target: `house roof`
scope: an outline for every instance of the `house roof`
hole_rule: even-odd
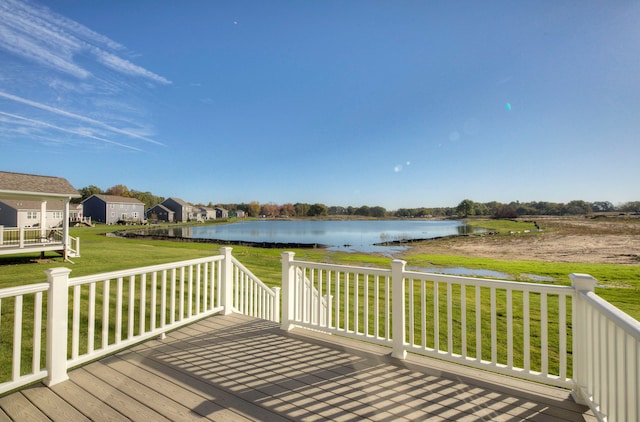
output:
[[[84,200],[83,203],[92,197],[96,197],[100,199],[106,203],[127,203],[140,204],[144,205],[144,203],[135,198],[112,195],[95,194],[90,197]]]
[[[166,212],[171,213],[175,212],[174,211],[161,204],[157,204],[155,205],[148,210],[152,210],[155,208],[159,208]]]
[[[28,198],[29,197],[37,198],[48,197],[73,198],[78,198],[82,196],[77,191],[65,178],[18,173],[0,171],[0,196],[5,198],[14,197]]]
[[[41,211],[41,201],[29,200],[18,199],[12,198],[4,199],[6,198],[0,198],[0,202],[16,210],[30,210]],[[64,209],[62,201],[58,200],[52,201],[47,201],[46,207],[47,211],[60,211]]]
[[[184,207],[193,207],[193,205],[187,202],[186,202],[179,198],[169,197],[171,198],[167,198],[163,203],[169,200],[171,200],[175,202]]]

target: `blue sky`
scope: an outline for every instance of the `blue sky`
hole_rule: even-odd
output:
[[[601,200],[617,203],[640,199],[640,3],[636,1],[489,1],[189,1],[115,0],[106,2],[79,0],[33,1],[1,0],[0,9],[0,170],[66,177],[77,189],[92,184],[104,189],[117,184],[167,197],[175,196],[194,203],[273,202],[319,202],[329,205],[380,205],[389,208],[454,206],[467,197],[478,202]]]

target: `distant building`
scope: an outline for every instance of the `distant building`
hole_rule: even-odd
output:
[[[204,221],[209,220],[216,219],[216,210],[212,208],[204,207],[200,207],[199,209],[201,213],[201,216]]]
[[[43,220],[46,228],[51,228],[61,226],[63,222],[64,214],[64,203],[60,200],[50,200],[46,202],[46,214],[44,219],[42,219],[42,202],[34,200],[12,199],[0,199],[0,225],[11,227],[40,227]]]
[[[120,222],[140,224],[144,222],[144,203],[134,198],[109,195],[94,194],[82,202],[84,209],[84,215],[91,218],[94,222],[99,222],[107,224],[115,224]]]
[[[162,204],[158,204],[148,209],[145,214],[147,219],[156,222],[173,222],[175,218],[175,213],[171,210]]]
[[[247,215],[245,215],[245,211],[241,210],[235,210],[233,211],[228,211],[228,216],[231,218],[243,218]]]
[[[225,209],[220,207],[216,207],[215,209],[216,213],[216,218],[229,218],[229,212]]]
[[[167,198],[160,204],[168,209],[174,212],[174,222],[181,222],[198,221],[198,215],[197,208],[193,205],[182,200],[178,198]]]

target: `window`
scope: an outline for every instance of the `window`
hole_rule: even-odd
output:
[[[133,212],[132,211],[131,216],[133,219],[137,219],[138,218],[138,214],[137,212]]]
[[[27,211],[27,219],[37,219],[38,217],[38,213],[34,211]]]

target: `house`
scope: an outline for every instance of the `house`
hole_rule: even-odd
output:
[[[70,211],[69,209],[70,215],[69,213],[70,222],[75,223],[80,223],[86,221],[83,217],[83,205],[80,203],[76,204],[70,204]]]
[[[144,203],[134,198],[109,195],[94,194],[82,202],[84,209],[84,215],[91,218],[94,222],[99,222],[108,224],[125,223],[132,223],[136,224],[144,222]]]
[[[157,204],[147,210],[145,214],[147,219],[156,222],[173,222],[175,218],[175,213],[171,210],[165,206],[161,204]]]
[[[215,207],[216,214],[216,218],[229,218],[229,213],[226,209],[219,207]]]
[[[206,207],[199,207],[200,212],[203,220],[207,220],[216,219],[216,210],[212,208]]]
[[[42,202],[34,200],[8,199],[3,199],[0,199],[0,225],[11,227],[39,227],[42,223],[45,228],[51,228],[61,226],[63,221],[64,207],[63,200],[46,201],[46,214],[44,219],[41,219],[42,207]]]
[[[198,221],[199,209],[193,205],[182,200],[178,198],[168,198],[160,204],[174,212],[174,222],[181,222]]]
[[[0,213],[0,254],[21,253],[55,251],[61,253],[65,258],[79,256],[79,241],[69,235],[70,200],[82,197],[78,192],[66,179],[58,177],[0,171],[0,198],[3,198]],[[57,230],[52,240],[51,233],[47,233],[47,229],[54,226],[61,226],[61,230]]]

